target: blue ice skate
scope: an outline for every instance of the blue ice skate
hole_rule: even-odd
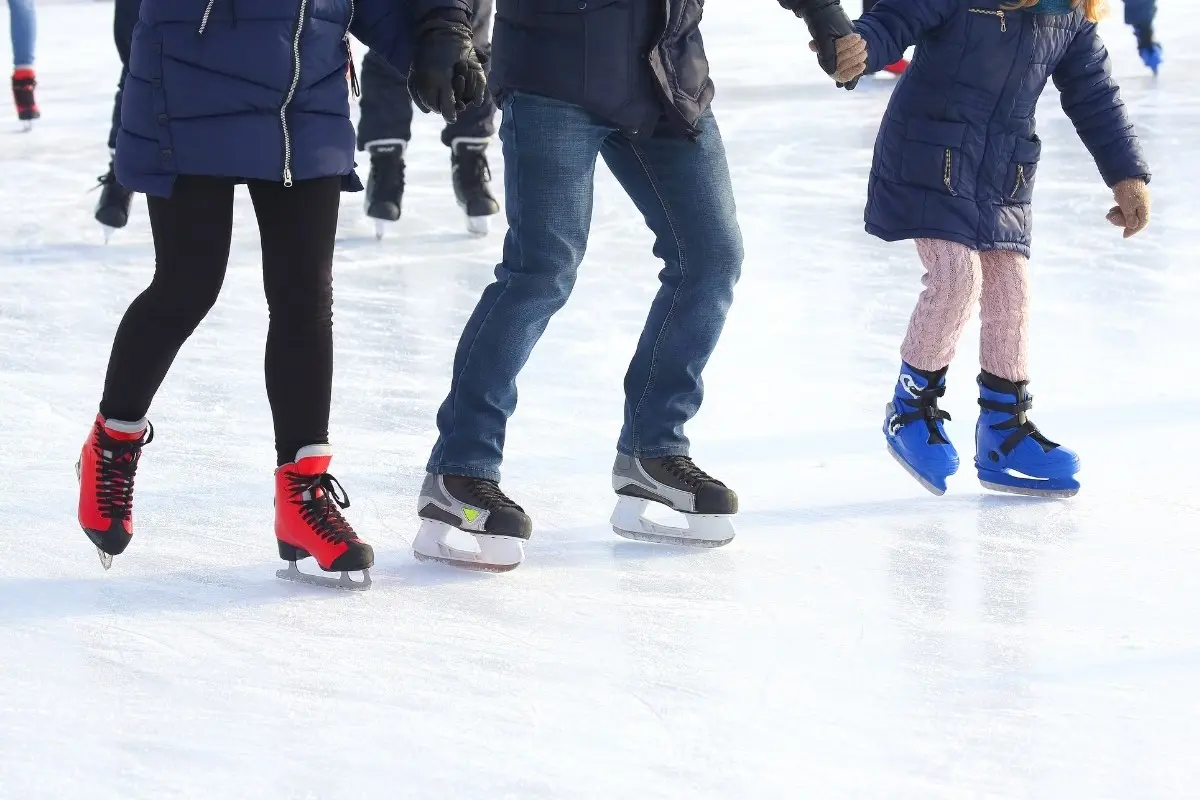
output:
[[[980,481],[985,488],[1013,494],[1050,497],[1072,497],[1079,491],[1080,485],[1075,478],[1080,466],[1078,456],[1072,451],[1046,439],[1026,416],[1033,404],[1025,381],[1014,383],[983,371],[979,378],[981,411],[976,431],[977,454],[975,459]]]
[[[1135,34],[1137,41],[1139,54],[1146,66],[1157,76],[1164,59],[1162,46],[1154,40],[1153,29],[1151,25],[1140,25],[1135,27]]]
[[[925,372],[903,362],[893,401],[887,405],[883,431],[886,437],[889,452],[922,486],[935,495],[943,495],[947,488],[945,480],[959,469],[959,455],[944,433],[943,422],[950,420],[950,415],[938,408],[937,400],[945,394],[946,368],[933,372]]]

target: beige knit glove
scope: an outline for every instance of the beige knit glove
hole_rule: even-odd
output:
[[[835,42],[837,58],[837,65],[832,76],[837,83],[841,84],[846,83],[862,75],[865,71],[868,55],[866,41],[859,34],[850,34],[840,38]],[[818,50],[817,43],[809,41],[809,49],[815,54]]]
[[[1124,228],[1123,237],[1127,239],[1142,231],[1148,226],[1150,218],[1151,198],[1148,186],[1143,178],[1131,178],[1122,181],[1112,188],[1117,205],[1110,210],[1105,218],[1115,226]]]

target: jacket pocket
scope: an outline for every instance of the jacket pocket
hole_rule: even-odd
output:
[[[1030,139],[1018,138],[1016,144],[1011,162],[1008,168],[1003,198],[1004,202],[1012,204],[1025,204],[1031,202],[1036,174],[1041,152],[1041,140],[1035,135]]]
[[[900,175],[901,180],[906,184],[951,195],[958,196],[963,189],[961,176],[964,164],[963,143],[967,126],[963,123],[932,120],[910,120],[907,125]]]

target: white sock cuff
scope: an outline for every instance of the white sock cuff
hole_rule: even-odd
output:
[[[304,458],[311,457],[318,457],[333,456],[333,447],[329,444],[314,444],[303,447],[296,452],[295,463]]]
[[[132,434],[139,434],[145,431],[148,426],[148,421],[144,418],[139,421],[132,422],[106,418],[103,424],[110,429],[121,433]]]

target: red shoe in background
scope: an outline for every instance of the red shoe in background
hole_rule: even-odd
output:
[[[76,468],[80,485],[78,520],[84,532],[97,548],[104,568],[110,569],[113,557],[124,552],[133,535],[133,497],[134,479],[142,448],[153,440],[153,428],[148,422],[126,423],[107,420],[97,414],[92,431],[84,445]]]
[[[884,67],[883,70],[894,75],[902,75],[910,63],[907,59],[901,58],[900,60]]]
[[[34,69],[27,67],[20,67],[15,69],[12,75],[12,90],[19,120],[25,122],[27,130],[31,125],[32,121],[40,118],[40,112],[35,102],[34,90],[37,84]]]
[[[349,506],[349,499],[339,482],[326,472],[333,456],[330,445],[309,445],[297,453],[295,462],[279,467],[275,475],[275,532],[280,556],[289,563],[289,568],[277,572],[277,577],[333,588],[364,589],[370,586],[369,568],[373,565],[373,549],[359,538],[340,511]],[[340,580],[300,573],[295,563],[311,556],[324,572],[343,572]],[[355,583],[347,574],[352,571],[363,571],[363,580]]]

